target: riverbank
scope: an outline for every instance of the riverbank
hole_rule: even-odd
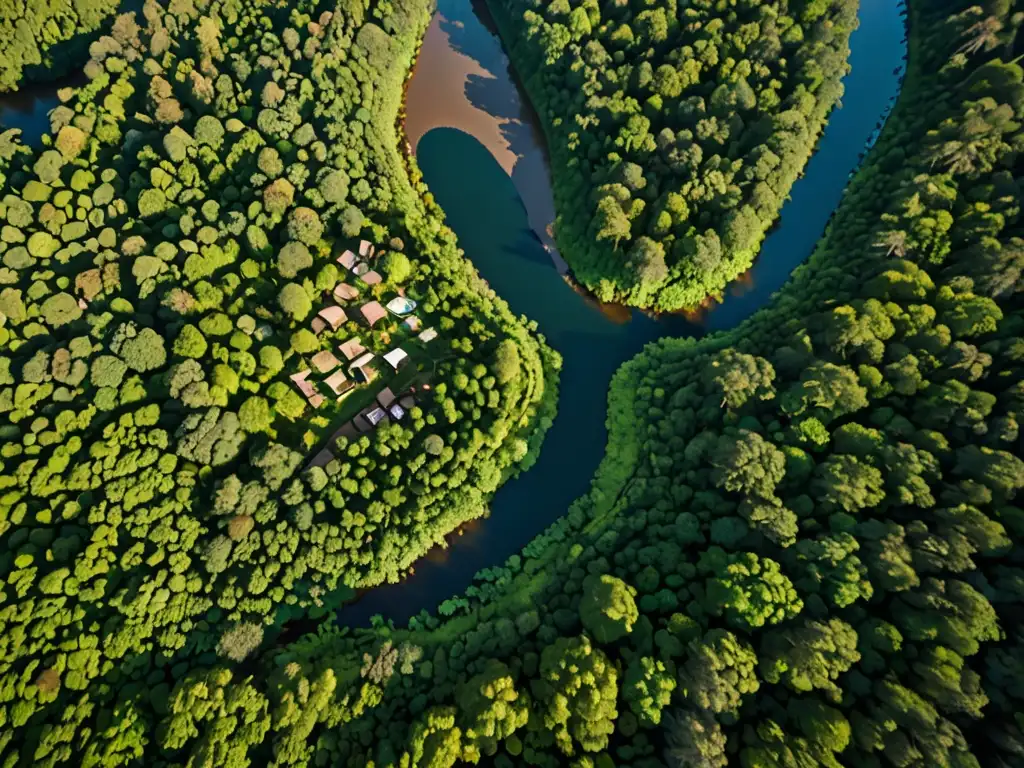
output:
[[[778,221],[793,184],[802,176],[808,161],[817,151],[824,127],[831,124],[837,102],[835,83],[831,81],[817,93],[821,104],[808,107],[789,106],[806,121],[807,139],[794,148],[791,142],[783,142],[784,152],[774,140],[772,145],[781,156],[770,154],[779,172],[770,172],[755,190],[754,182],[730,171],[720,179],[704,179],[698,168],[702,152],[715,153],[715,142],[698,142],[691,175],[672,176],[665,164],[684,164],[682,156],[670,162],[664,149],[656,149],[652,129],[642,152],[634,156],[622,145],[625,128],[616,126],[625,120],[624,114],[606,126],[595,117],[594,110],[601,111],[601,107],[587,106],[582,128],[573,123],[573,114],[562,112],[563,101],[573,98],[582,81],[589,102],[626,97],[609,82],[595,82],[594,70],[580,62],[581,69],[564,72],[566,81],[575,78],[575,87],[561,90],[544,76],[552,70],[551,61],[542,66],[543,53],[535,35],[532,42],[526,41],[523,26],[518,19],[510,18],[502,1],[486,0],[503,37],[516,43],[510,50],[514,70],[535,108],[548,114],[542,126],[553,162],[557,221],[556,237],[578,282],[603,300],[630,305],[654,313],[676,313],[695,316],[710,298],[720,297],[737,279],[741,279],[763,250],[763,243]],[[607,175],[627,168],[635,159],[637,171],[648,162],[665,174],[652,183],[661,189],[657,210],[661,222],[668,214],[669,203],[664,200],[666,179],[691,179],[683,187],[698,185],[730,184],[743,199],[728,205],[738,217],[735,228],[720,221],[717,227],[721,241],[707,247],[718,255],[701,257],[699,269],[692,256],[680,255],[681,242],[689,242],[688,248],[703,249],[701,238],[693,239],[712,222],[711,213],[693,200],[697,193],[692,190],[673,204],[676,211],[680,204],[689,211],[680,222],[674,212],[669,218],[675,223],[658,225],[664,231],[654,236],[651,222],[643,223],[656,199],[642,192],[651,186],[651,179],[645,177],[622,186],[620,178]],[[635,266],[629,267],[629,243],[647,235],[666,246],[651,273],[664,272],[665,277],[641,277]],[[615,189],[619,205],[630,211],[616,219],[606,212],[599,215],[590,197],[593,190],[588,187],[596,176]],[[837,28],[838,37],[813,54],[830,58],[825,70],[830,76],[837,66],[825,52],[835,46],[848,47],[849,13],[838,3],[829,29]],[[619,230],[613,249],[610,235],[595,240],[596,221],[603,216],[604,226]],[[660,111],[661,96],[654,95],[643,104],[641,121],[647,121],[651,110]],[[735,147],[717,149],[728,157],[730,162],[737,162]],[[613,144],[618,147],[609,157],[610,166],[595,159],[607,153]],[[886,58],[888,39],[879,40],[877,50]],[[589,154],[582,150],[590,136],[596,136],[599,144],[591,144]],[[673,133],[658,135],[658,142],[674,142]],[[684,221],[691,221],[698,229],[684,234]],[[699,12],[692,19],[694,31],[702,28]],[[717,58],[709,65],[698,66],[708,77]],[[641,102],[651,86],[637,90]],[[541,24],[541,16],[534,15],[530,25]],[[606,105],[605,109],[635,111],[624,105],[617,109]],[[764,199],[776,200],[777,204],[765,206]],[[772,109],[761,108],[765,115],[772,115]],[[654,124],[666,125],[665,116]],[[576,109],[583,110],[581,98]],[[747,234],[731,236],[741,230]],[[739,125],[750,117],[745,114]],[[619,244],[623,236],[627,245]]]
[[[963,369],[957,336],[979,336],[996,359],[994,370],[1019,378],[1020,366],[1011,361],[1021,307],[1003,292],[984,329],[957,320],[956,293],[977,307],[985,303],[958,274],[990,274],[994,264],[974,265],[969,251],[948,253],[948,264],[904,262],[876,246],[886,212],[926,207],[925,215],[984,199],[991,178],[936,169],[924,150],[935,126],[972,119],[962,99],[999,94],[999,84],[981,76],[971,83],[942,59],[971,22],[930,8],[926,39],[915,30],[906,92],[809,261],[780,292],[772,306],[734,329],[701,339],[664,339],[619,371],[610,416],[629,428],[587,497],[516,555],[487,569],[461,597],[441,605],[440,617],[414,616],[407,629],[377,623],[373,631],[320,637],[311,658],[372,662],[375,653],[412,647],[422,662],[391,688],[376,719],[371,712],[342,746],[367,763],[374,747],[359,747],[359,734],[422,732],[425,721],[454,750],[477,708],[466,697],[489,680],[498,680],[508,703],[532,696],[521,723],[513,723],[497,748],[504,764],[525,753],[533,763],[562,764],[581,741],[573,731],[561,743],[525,724],[553,711],[551,686],[564,684],[563,668],[574,663],[607,706],[599,715],[605,740],[589,742],[617,765],[660,750],[669,734],[697,732],[719,762],[769,762],[779,756],[843,764],[897,763],[911,753],[940,764],[976,764],[981,757],[1011,760],[1016,733],[1013,682],[987,662],[1020,645],[1019,601],[1003,590],[978,590],[1005,577],[1024,530],[999,507],[1012,491],[1005,475],[968,470],[963,458],[983,452],[1021,477],[1015,431],[984,435],[935,400],[944,389],[993,394],[1005,385]],[[915,365],[918,350],[935,352],[933,384],[909,394],[891,359]],[[843,339],[823,331],[855,315],[876,320],[877,337]],[[974,672],[935,687],[933,651]],[[1006,168],[1019,180],[1020,166],[1007,145],[989,173],[1013,190]],[[808,688],[805,672],[824,663],[832,671]],[[974,223],[963,219],[948,236],[969,237]],[[557,700],[557,712],[582,712],[569,696]],[[1019,69],[1007,74],[1020,113]],[[968,492],[976,504],[945,508]],[[729,356],[710,359],[724,344],[735,347]],[[950,695],[973,706],[950,710]],[[1016,200],[1009,194],[999,200],[1016,214]],[[565,722],[551,717],[544,725],[553,732]],[[438,141],[438,149],[463,149],[459,143]],[[1007,242],[1016,230],[997,222]],[[815,398],[801,410],[800,390]],[[1005,450],[985,449],[996,438]]]
[[[91,0],[80,5],[72,0],[52,0],[45,2],[30,2],[6,6],[5,11],[17,13],[17,17],[0,18],[0,99],[6,93],[46,86],[79,70],[89,57],[89,46],[104,33],[118,12],[141,9],[143,0]]]
[[[140,13],[145,0],[115,0],[107,11],[100,14],[95,27],[76,31],[73,36],[58,42],[45,51],[46,60],[19,72],[17,85],[4,92],[0,89],[0,132],[13,129],[21,130],[21,141],[32,148],[41,146],[42,136],[50,132],[49,112],[70,97],[70,91],[86,84],[88,80],[82,69],[89,60],[89,47],[110,29],[116,16],[123,13]],[[0,46],[0,60],[5,55]]]
[[[641,390],[651,391],[650,361],[644,353],[622,364],[611,383],[608,400],[609,433],[606,454],[595,474],[591,489],[573,506],[577,516],[567,515],[544,532],[524,554],[523,573],[532,574],[502,600],[522,604],[538,599],[537,591],[546,583],[533,576],[568,557],[564,543],[578,537],[594,542],[626,508],[638,500],[631,493],[643,480],[644,468],[650,457],[644,449],[650,430],[647,420],[637,410],[637,403],[644,402]],[[885,125],[876,138],[877,153],[868,155],[865,163],[857,168],[852,181],[828,223],[828,228],[806,262],[793,273],[774,302],[732,328],[716,331],[703,338],[662,340],[661,345],[671,344],[675,349],[674,367],[697,367],[711,355],[729,346],[759,353],[754,340],[804,318],[807,310],[793,308],[786,300],[793,295],[800,295],[815,273],[830,266],[830,251],[843,245],[831,243],[838,217],[840,227],[863,206],[862,189],[875,175],[885,156],[901,146],[904,119],[914,116],[918,108],[914,100],[923,79],[912,20],[909,16],[904,27],[907,44],[907,72],[900,80],[900,93]],[[483,618],[502,611],[500,602],[480,613]]]
[[[606,451],[608,425],[613,425],[617,414],[608,411],[609,385],[621,365],[664,336],[699,337],[706,329],[679,316],[662,317],[658,322],[637,312],[614,315],[602,314],[559,275],[535,238],[517,186],[484,143],[457,127],[429,130],[419,138],[415,163],[461,244],[489,286],[506,299],[514,312],[530,318],[562,357],[559,412],[536,466],[496,492],[488,518],[431,560],[416,564],[416,572],[400,583],[376,588],[340,612],[342,623],[364,627],[376,613],[399,622],[435,606],[472,583],[473,575],[515,554],[556,521],[587,491],[598,467],[608,465],[599,482],[604,507],[622,491],[621,477],[630,475],[629,463]],[[857,125],[844,129],[844,135],[860,133],[855,147],[863,146],[888,100],[888,89],[899,85],[892,75],[893,65],[867,45],[862,52],[876,61],[850,77],[863,76],[862,88],[874,97],[874,106],[832,115],[857,118]],[[856,152],[848,153],[848,142],[839,137],[823,145],[827,153],[816,155],[795,187],[794,198],[804,186],[812,199],[819,176],[840,173],[840,183],[854,167]],[[461,9],[451,2],[444,6],[460,36],[455,41],[463,52],[489,51],[494,35],[465,2]],[[477,89],[468,95],[463,77],[429,82],[434,112],[450,101],[471,101],[470,107],[504,102]],[[806,216],[799,205],[788,205],[781,214],[784,229],[792,221],[810,242],[805,251],[792,255],[797,262],[808,255],[832,211],[816,207]],[[877,8],[892,15],[871,16],[853,40],[899,40],[902,35],[884,35],[878,25],[894,22],[902,30],[896,11],[879,4]],[[498,76],[512,77],[485,54],[477,53],[477,65],[486,70],[486,81],[503,95],[514,82],[497,83]],[[794,261],[764,260],[764,265],[776,264],[781,282],[787,278]],[[713,311],[729,313],[739,297],[729,297]],[[423,48],[416,72],[431,72],[422,59],[438,50]],[[408,85],[414,103],[420,81],[414,78]],[[754,311],[745,305],[734,324]],[[504,112],[496,110],[491,120],[502,121]],[[898,62],[901,48],[887,53]],[[465,114],[465,108],[456,106],[452,114]]]
[[[97,651],[67,686],[20,708],[17,736],[31,742],[86,690],[91,695],[112,678],[176,684],[185,673],[251,658],[269,631],[300,615],[311,619],[356,587],[397,580],[412,563],[459,526],[484,514],[494,488],[533,462],[557,404],[558,354],[478,276],[422,184],[409,178],[395,129],[404,77],[430,17],[429,2],[407,5],[383,26],[335,15],[318,24],[271,0],[242,7],[236,37],[223,40],[225,61],[242,62],[258,43],[264,47],[246,76],[261,84],[281,76],[303,125],[268,124],[261,89],[218,76],[218,98],[204,110],[188,101],[210,81],[156,80],[144,51],[165,44],[168,71],[190,67],[190,45],[239,11],[231,4],[183,10],[170,30],[152,13],[131,56],[90,62],[91,83],[71,94],[54,146],[0,157],[0,176],[6,179],[4,329],[12,374],[4,385],[9,455],[28,459],[6,485],[24,501],[8,532],[22,564],[38,562],[55,537],[28,534],[51,521],[46,498],[69,488],[88,489],[64,518],[76,518],[76,538],[109,531],[87,555],[74,543],[4,599],[10,636],[37,636],[40,642],[8,645],[3,685],[13,685],[10,669],[39,664],[64,665],[54,637],[67,637]],[[316,410],[351,370],[334,353],[351,336],[377,355],[375,377],[364,371],[361,393],[384,400],[402,361],[382,362],[384,350],[407,344],[408,366],[423,363],[432,374],[431,387],[369,435],[338,438],[329,461],[309,467],[313,449],[336,430],[336,398]],[[363,300],[334,310],[352,313],[329,329],[309,324],[325,293],[338,296],[339,279],[354,283]],[[376,282],[355,280],[337,267],[348,247],[375,259]],[[51,635],[39,635],[34,607],[60,593],[76,608],[46,623]],[[60,584],[75,566],[83,574],[99,561],[112,564],[88,590]],[[406,295],[418,304],[415,318],[398,319],[381,308],[391,294]],[[116,605],[107,584],[160,587],[162,596],[150,611],[148,591],[129,586]],[[78,421],[30,418],[80,406]],[[340,54],[313,68],[314,51],[329,43]],[[306,399],[296,393],[295,372],[319,389]],[[145,732],[155,732],[161,714],[144,704]],[[33,385],[49,374],[51,355],[62,387]],[[163,529],[182,531],[183,537],[152,534],[156,509]],[[289,243],[293,261],[269,244]],[[436,332],[425,339],[413,319]],[[72,614],[93,616],[85,627]]]
[[[467,18],[467,13],[486,11],[484,4],[478,0],[475,5],[465,0],[441,0],[421,44],[421,52],[410,78],[418,85],[406,93],[404,129],[411,151],[415,154],[421,137],[435,128],[457,127],[473,136],[486,147],[515,185],[534,231],[559,272],[565,273],[568,267],[558,250],[551,233],[555,210],[545,142],[530,104],[522,98],[512,76],[511,65],[498,39],[490,35],[474,35],[474,25],[481,21]],[[447,98],[454,90],[466,95],[461,99]]]

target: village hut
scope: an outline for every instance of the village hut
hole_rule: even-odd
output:
[[[340,362],[336,356],[329,350],[323,350],[314,355],[311,360],[312,367],[320,374],[328,374],[339,366]]]
[[[408,362],[408,356],[406,352],[399,347],[390,351],[383,356],[385,361],[397,372],[399,370]]]
[[[358,297],[359,293],[357,289],[353,286],[344,282],[339,282],[333,290],[333,296],[336,302],[340,304]]]
[[[338,349],[348,362],[353,360],[366,352],[366,348],[358,337],[353,337],[338,346]]]
[[[391,404],[395,402],[396,396],[389,387],[386,387],[375,397],[380,406],[387,409]]]
[[[372,301],[362,306],[359,311],[367,324],[372,327],[378,322],[386,317],[387,313],[383,306],[378,301]]]
[[[375,355],[371,352],[367,352],[352,362],[349,367],[349,373],[355,378],[359,378],[368,383],[372,381],[376,378],[377,372],[374,365]]]
[[[356,385],[346,374],[343,369],[339,369],[322,382],[334,393],[334,395],[339,400],[353,391]]]
[[[348,320],[347,313],[339,306],[332,305],[322,308],[318,313],[316,319],[322,319],[328,327],[335,331]]]
[[[359,276],[362,282],[368,285],[375,285],[380,284],[383,280],[382,276],[377,271],[371,270]]]
[[[307,369],[298,373],[291,375],[289,378],[314,409],[319,407],[324,401],[323,396],[316,392],[313,383],[308,380],[311,371]]]
[[[358,262],[357,256],[350,250],[345,250],[335,261],[346,270],[351,270]]]

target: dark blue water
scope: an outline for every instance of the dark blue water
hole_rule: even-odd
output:
[[[21,131],[21,138],[24,143],[34,147],[41,146],[41,137],[50,132],[49,114],[60,102],[56,93],[59,87],[72,84],[72,80],[63,81],[59,83],[31,84],[22,87],[18,92],[0,95],[0,130],[17,129]]]
[[[781,213],[780,223],[765,242],[755,267],[696,325],[675,317],[656,322],[636,312],[627,323],[616,322],[566,285],[531,228],[514,183],[480,142],[454,127],[430,130],[418,143],[417,158],[431,191],[479,272],[515,311],[535,320],[550,345],[563,355],[558,416],[546,439],[539,460],[531,470],[500,488],[491,503],[491,517],[474,525],[445,552],[436,552],[417,563],[415,573],[399,584],[379,586],[338,613],[341,623],[364,627],[375,613],[402,623],[423,609],[432,610],[443,600],[464,590],[479,569],[500,564],[566,511],[572,502],[584,493],[605,451],[608,384],[617,367],[660,336],[702,335],[709,330],[733,328],[766,303],[796,267],[810,256],[867,144],[876,138],[879,121],[887,114],[899,90],[906,50],[900,7],[891,0],[861,0],[860,27],[850,38],[852,71],[846,78],[842,109],[834,110],[819,146]],[[467,0],[446,0],[442,9],[445,22],[458,29],[461,52],[491,51],[495,39]],[[478,56],[492,77],[476,80],[473,94],[452,92],[451,99],[472,98],[476,106],[487,101],[478,93],[482,84],[507,91],[509,74],[490,57]]]
[[[103,28],[58,45],[49,55],[57,57],[71,57],[62,61],[55,59],[66,74],[59,74],[55,79],[24,83],[17,91],[0,95],[0,132],[15,128],[21,131],[21,139],[27,146],[41,147],[43,135],[50,133],[49,113],[61,103],[57,95],[58,90],[65,87],[74,88],[80,87],[89,81],[81,70],[88,58],[87,49],[88,42],[99,37],[112,24],[115,17],[111,16],[106,19]],[[122,0],[119,13],[140,12],[145,0]],[[45,71],[35,73],[38,80]]]

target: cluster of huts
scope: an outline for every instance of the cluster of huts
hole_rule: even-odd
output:
[[[381,424],[392,420],[399,421],[406,417],[408,411],[412,409],[416,402],[416,387],[397,396],[389,387],[384,387],[377,395],[373,404],[364,409],[351,420],[342,425],[329,439],[327,445],[312,458],[307,466],[325,466],[336,457],[331,449],[339,438],[346,437],[350,439],[371,432]],[[423,385],[423,390],[429,390],[429,385]]]
[[[356,278],[366,286],[378,285],[383,278],[368,265],[375,255],[375,247],[364,239],[359,245],[358,255],[346,249],[335,259],[346,275],[329,293],[330,304],[323,306],[312,320],[311,329],[318,337],[329,331],[336,332],[351,319],[359,319],[369,330],[390,315],[402,318],[401,326],[425,343],[438,337],[435,328],[423,328],[420,318],[415,315],[416,302],[398,294],[384,305],[373,299],[356,306],[361,291],[354,284]],[[358,386],[372,384],[383,369],[396,373],[409,362],[409,354],[398,345],[379,356],[356,335],[337,345],[336,350],[322,349],[309,360],[310,367],[288,377],[313,408],[318,408],[331,398],[339,402],[352,393]],[[415,402],[413,391],[397,397],[387,386],[377,396],[374,405],[365,409],[332,436],[330,445],[341,435],[353,436],[371,431],[388,419],[402,419]],[[311,464],[323,466],[334,456],[326,449],[315,456]]]

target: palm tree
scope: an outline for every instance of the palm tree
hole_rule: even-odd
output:
[[[977,153],[978,147],[974,142],[955,140],[938,143],[930,150],[930,166],[941,165],[954,174],[964,174],[972,172],[976,166]]]
[[[886,249],[886,257],[894,255],[901,259],[906,253],[907,247],[907,232],[900,230],[890,230],[880,234],[878,239],[874,244],[875,247]]]
[[[1003,140],[1003,136],[1014,132],[1020,127],[1013,119],[1013,109],[1008,105],[998,104],[989,96],[972,103],[961,121],[947,120],[939,130],[931,133],[939,140],[933,142],[928,150],[931,165],[940,164],[955,175],[990,169],[1009,148]]]
[[[963,33],[963,37],[968,38],[964,44],[956,51],[960,53],[973,54],[980,50],[989,51],[996,47],[1000,43],[998,33],[1002,30],[1003,26],[1002,22],[994,16],[989,16],[984,19],[975,23]]]

